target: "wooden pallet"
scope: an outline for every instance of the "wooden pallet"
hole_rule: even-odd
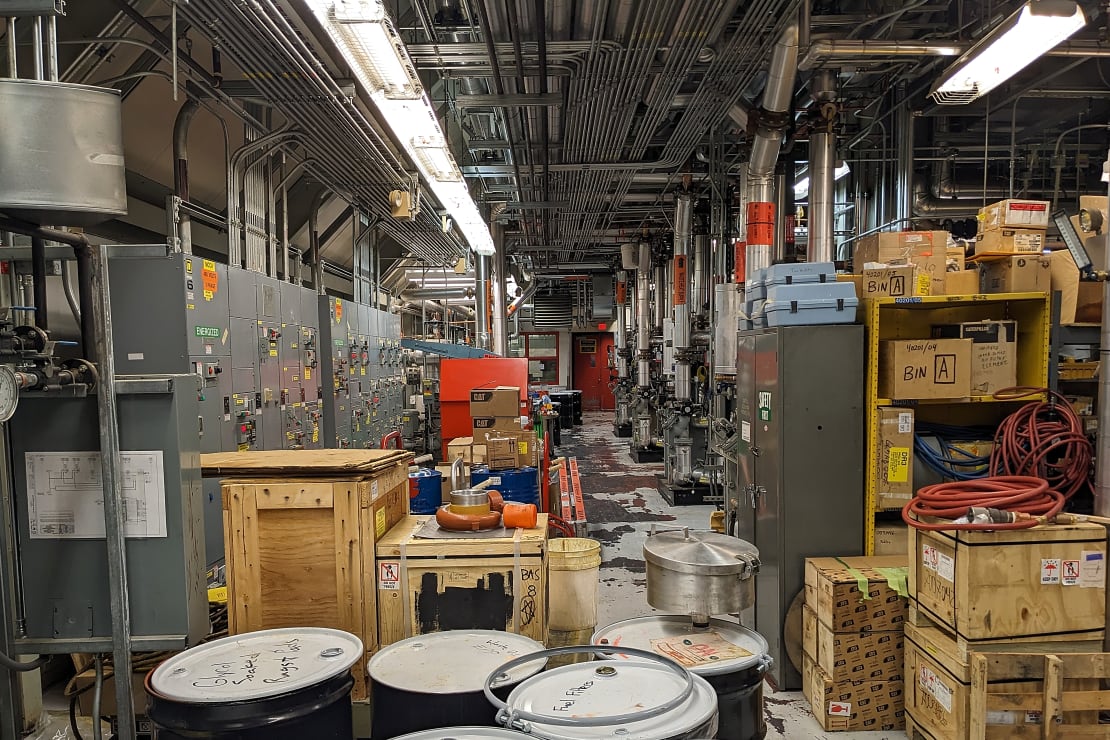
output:
[[[1110,653],[1072,654],[975,654],[971,657],[972,683],[969,740],[986,740],[990,738],[1038,738],[1052,740],[1068,738],[1110,737],[1110,725],[1099,725],[1099,711],[1110,710],[1110,692],[1098,690],[1099,682],[1110,678]],[[987,725],[988,713],[1040,714],[1040,723],[1000,727]],[[1020,675],[1031,681],[1043,682],[1038,691],[1036,684],[1009,686],[1001,691],[990,683],[1001,674],[1011,676]]]

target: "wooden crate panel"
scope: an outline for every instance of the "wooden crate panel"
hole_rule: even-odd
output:
[[[274,450],[268,451],[208,453],[201,455],[202,474],[206,477],[242,477],[247,476],[277,478],[284,475],[303,477],[312,476],[326,476],[332,479],[342,476],[351,479],[363,476],[372,476],[412,459],[412,453],[401,450],[356,449],[323,449],[319,450]]]
[[[326,627],[344,630],[358,636],[364,643],[367,659],[378,646],[374,554],[376,539],[407,514],[406,467],[402,461],[382,470],[380,475],[343,480],[304,479],[226,480],[222,487],[229,603],[229,631],[233,634],[284,627]],[[362,700],[368,693],[364,659],[355,665],[356,684],[352,696]]]
[[[981,722],[988,722],[986,738],[997,740],[1013,737],[1041,737],[1039,718],[1021,711],[999,711],[989,716],[972,707],[972,671],[968,660],[957,660],[958,651],[953,642],[937,629],[923,636],[921,629],[908,625],[905,644],[906,664],[906,709],[914,724],[936,740],[968,740],[973,719],[979,717]],[[1043,683],[1028,673],[998,671],[992,677],[991,692],[1004,693],[1043,690]],[[1088,679],[1079,679],[1067,684],[1069,688],[1080,690],[1093,687]],[[1010,643],[1009,649],[1025,649],[1021,643]],[[1038,735],[1023,734],[1033,728]],[[981,653],[972,653],[969,661]],[[981,654],[991,658],[994,654]]]
[[[910,567],[910,591],[929,618],[953,630],[958,635],[969,640],[1019,637],[1105,629],[1106,534],[1104,527],[1083,523],[1074,525],[1054,525],[1025,530],[1001,532],[931,532],[911,529],[911,544],[914,557]]]

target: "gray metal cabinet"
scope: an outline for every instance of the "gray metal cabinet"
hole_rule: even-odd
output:
[[[864,510],[864,327],[856,325],[787,327],[739,332],[737,354],[738,424],[740,428],[738,487],[728,493],[726,507],[731,531],[759,548],[761,565],[756,582],[755,628],[767,639],[774,662],[770,676],[779,689],[800,689],[801,677],[788,659],[783,640],[783,624],[791,602],[804,587],[804,561],[807,557],[854,555],[863,552]]]

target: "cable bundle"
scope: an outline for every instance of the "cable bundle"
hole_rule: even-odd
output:
[[[995,476],[1031,476],[1044,479],[1051,489],[1062,494],[1068,500],[1088,484],[1094,448],[1085,434],[1081,421],[1065,398],[1061,394],[1042,388],[1016,387],[1002,390],[994,395],[1000,399],[1015,400],[1045,393],[1048,400],[1030,402],[1005,418],[997,430],[991,460],[991,474]]]
[[[986,477],[989,473],[990,455],[975,455],[958,446],[957,442],[989,439],[992,433],[989,429],[974,427],[963,427],[926,423],[917,423],[914,438],[914,450],[916,455],[924,464],[942,477],[958,480],[970,480]],[[928,438],[935,439],[936,448],[928,442]]]

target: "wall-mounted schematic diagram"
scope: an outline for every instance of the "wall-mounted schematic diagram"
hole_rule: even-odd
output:
[[[100,452],[35,452],[25,454],[28,495],[29,532],[32,539],[92,539],[105,537],[103,490]],[[123,503],[125,519],[124,534],[130,538],[162,538],[167,536],[165,485],[162,450],[122,452]]]

